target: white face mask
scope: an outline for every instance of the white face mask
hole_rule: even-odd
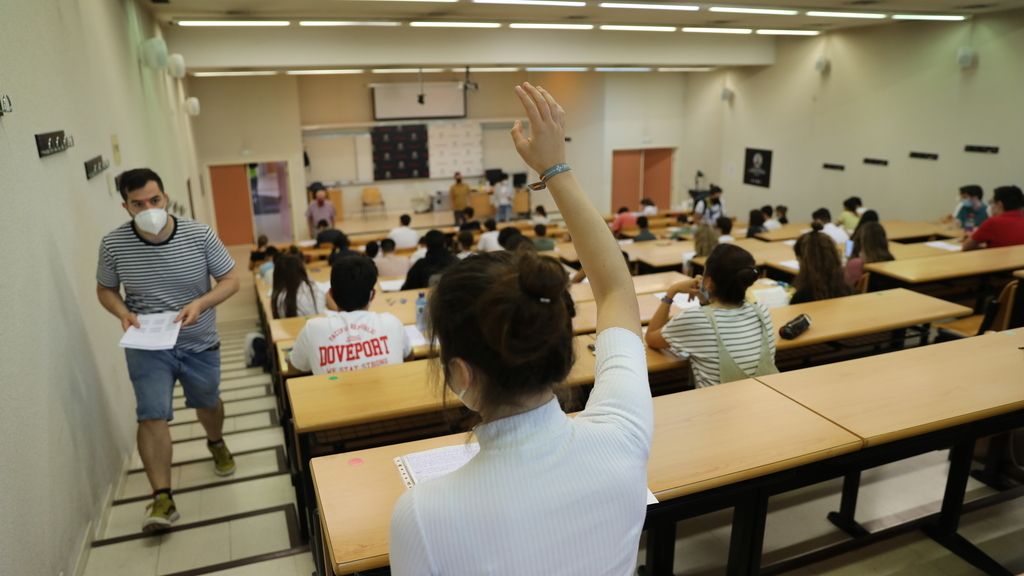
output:
[[[168,216],[166,210],[159,208],[156,208],[143,211],[135,215],[134,220],[135,224],[139,229],[152,235],[157,235],[162,231],[167,222]]]

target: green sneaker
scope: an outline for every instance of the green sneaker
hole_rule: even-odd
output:
[[[219,476],[229,476],[235,473],[236,466],[232,454],[223,441],[212,445],[208,443],[208,448],[213,457],[215,466],[215,473]]]
[[[165,493],[159,493],[154,498],[152,503],[146,506],[147,514],[142,527],[143,532],[156,532],[165,530],[180,518],[173,500],[169,494]]]

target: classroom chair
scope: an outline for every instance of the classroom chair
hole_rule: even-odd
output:
[[[863,294],[869,292],[870,280],[870,272],[865,272],[855,284],[854,287],[854,294]]]
[[[1002,331],[1008,329],[1019,284],[1017,279],[1006,284],[996,299],[989,298],[984,307],[984,314],[978,314],[941,324],[938,328],[937,342],[969,337],[983,334],[988,331]]]
[[[362,189],[362,211],[364,218],[368,208],[377,207],[381,208],[386,213],[386,205],[379,188],[375,186],[371,187],[366,187]]]

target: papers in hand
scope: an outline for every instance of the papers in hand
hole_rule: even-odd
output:
[[[120,347],[146,350],[165,350],[174,348],[182,325],[174,321],[178,314],[176,311],[156,314],[142,314],[137,316],[141,328],[129,327],[120,341]]]
[[[930,241],[925,244],[930,247],[951,251],[962,251],[962,246],[963,245],[946,241]]]
[[[404,328],[411,347],[425,346],[427,343],[425,337],[416,325],[405,325]]]
[[[311,239],[307,240],[301,240],[296,244],[301,248],[311,248],[316,246],[317,242],[315,239]]]
[[[700,304],[697,298],[690,300],[688,294],[676,294],[673,300],[673,305],[678,308],[684,310],[692,308],[699,308]],[[659,292],[652,295],[659,300],[663,298],[667,295],[667,292]]]
[[[380,281],[381,290],[385,292],[395,292],[400,291],[404,283],[404,279],[397,279],[395,280],[390,280]]]

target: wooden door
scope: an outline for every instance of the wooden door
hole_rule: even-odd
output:
[[[237,245],[250,245],[254,243],[254,232],[252,202],[246,165],[210,166],[210,177],[218,235],[223,243],[228,246]]]
[[[651,199],[660,210],[667,210],[671,205],[672,170],[673,154],[674,150],[670,148],[662,148],[660,149],[648,149],[643,151],[643,191],[642,196]]]
[[[632,210],[637,210],[642,191],[644,174],[643,165],[643,150],[615,150],[613,154],[612,192],[610,212],[614,214],[619,208],[624,206]]]

